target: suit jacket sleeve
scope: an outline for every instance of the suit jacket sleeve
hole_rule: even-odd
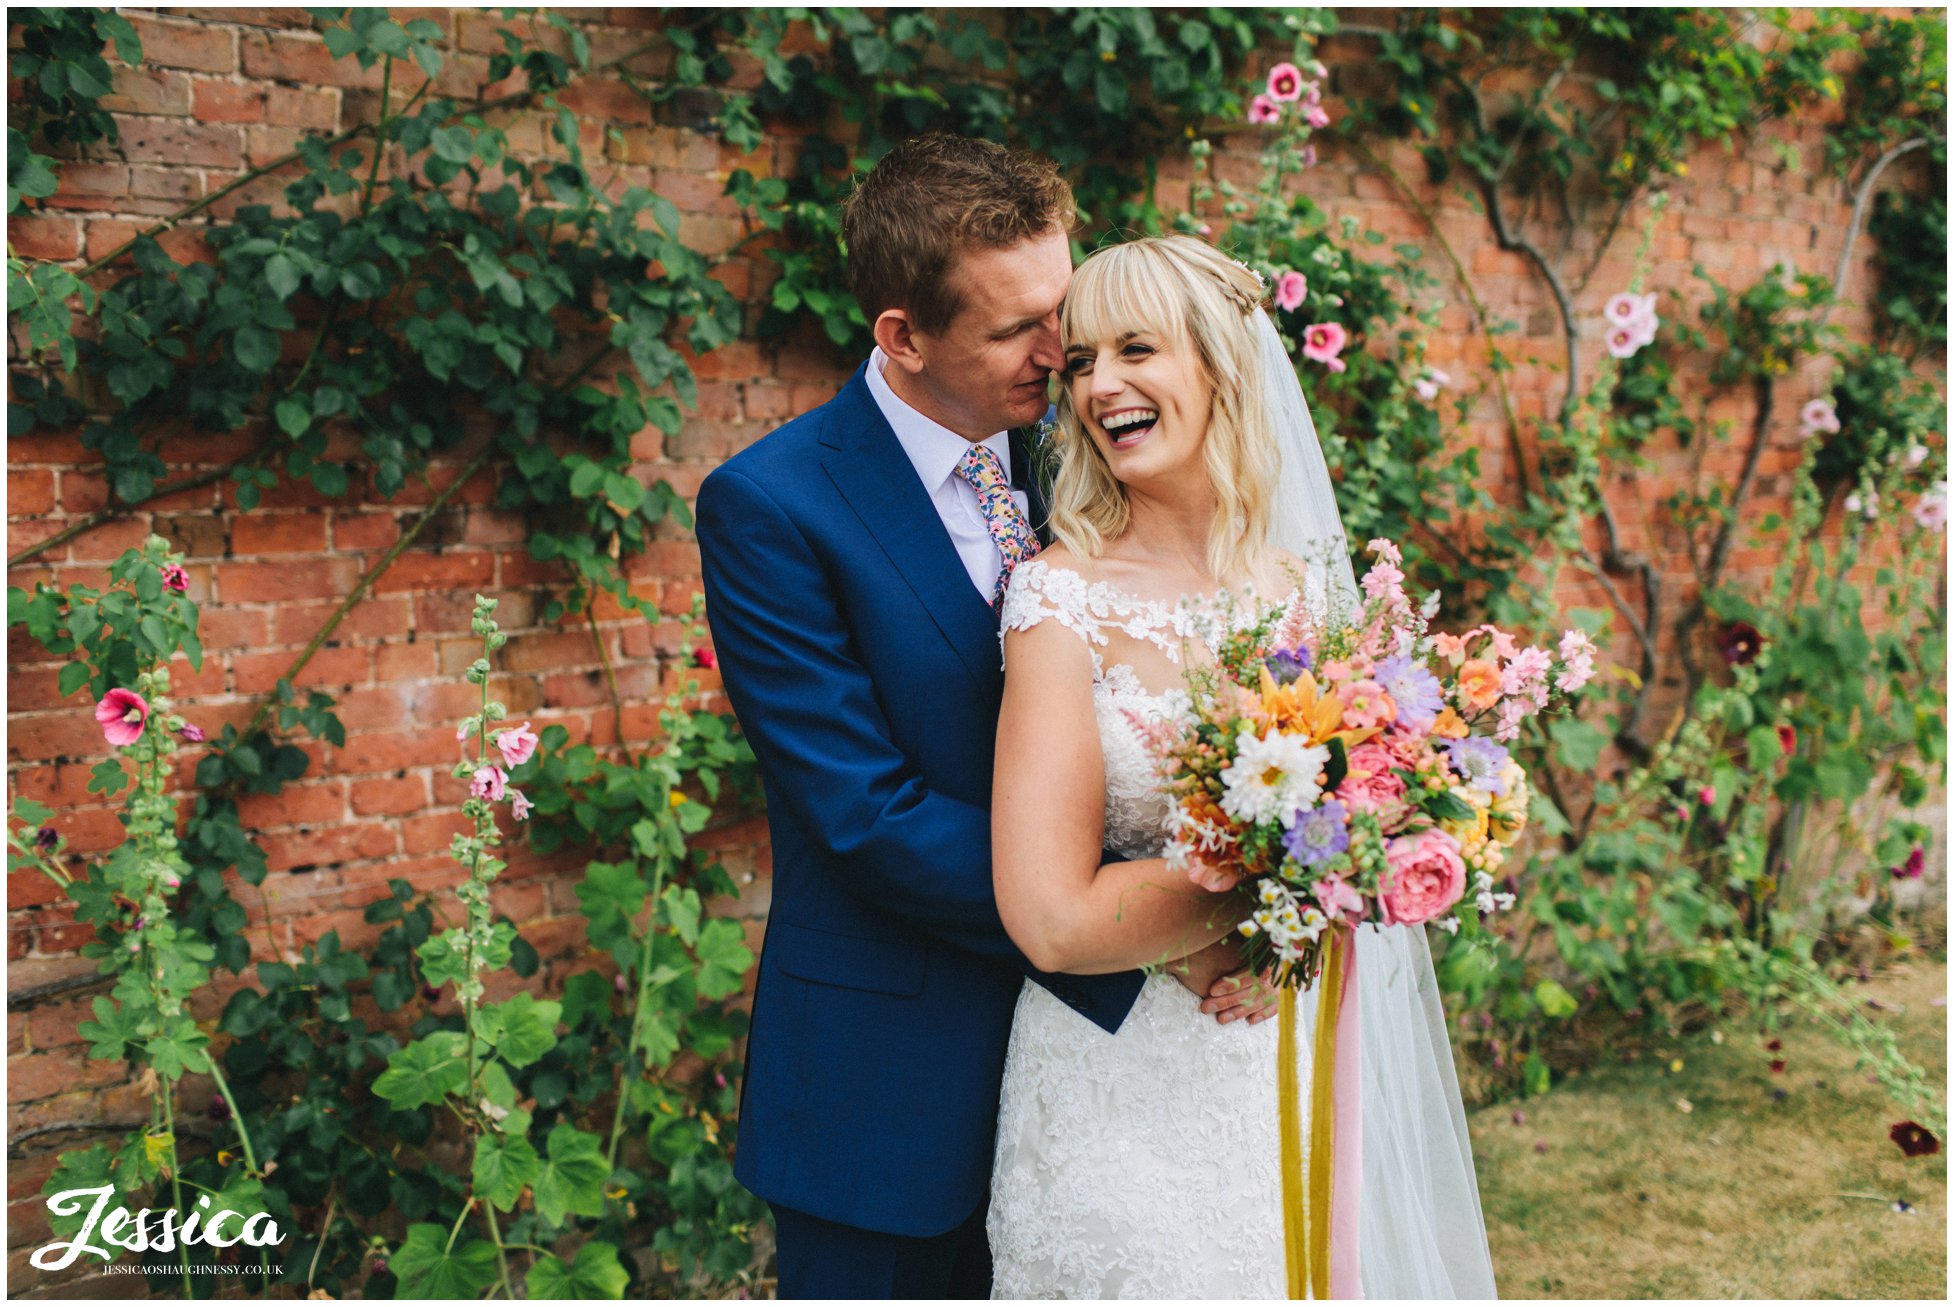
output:
[[[836,856],[843,889],[956,945],[1011,966],[1062,995],[1092,988],[1124,1010],[1137,990],[1139,975],[1052,978],[1032,967],[1003,929],[993,894],[989,811],[929,790],[892,740],[866,668],[848,652],[851,639],[818,560],[797,527],[757,483],[728,468],[709,476],[699,492],[697,522],[709,622],[728,696],[779,800],[796,823]]]

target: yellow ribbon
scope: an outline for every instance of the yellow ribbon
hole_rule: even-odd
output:
[[[1305,1183],[1299,1115],[1299,1076],[1297,1068],[1297,996],[1294,988],[1284,985],[1279,993],[1278,1092],[1283,1217],[1288,1298],[1328,1300],[1334,1132],[1334,1066],[1338,1014],[1345,978],[1342,933],[1330,931],[1325,937],[1312,1064],[1310,1142]]]

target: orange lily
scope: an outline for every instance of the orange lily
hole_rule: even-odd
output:
[[[1346,752],[1379,733],[1379,726],[1355,730],[1341,728],[1344,705],[1339,694],[1321,692],[1312,673],[1305,669],[1289,685],[1278,685],[1265,665],[1261,670],[1261,688],[1263,709],[1275,725],[1286,733],[1302,734],[1311,745],[1323,744],[1332,739],[1342,739]]]

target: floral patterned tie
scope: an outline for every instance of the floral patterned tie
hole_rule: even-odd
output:
[[[986,527],[1001,555],[1002,563],[992,600],[994,609],[1001,603],[1010,575],[1015,566],[1038,553],[1041,547],[1025,516],[1016,503],[1000,458],[986,446],[973,443],[954,471],[976,491]]]

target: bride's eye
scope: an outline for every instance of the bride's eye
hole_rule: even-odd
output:
[[[1064,368],[1066,376],[1076,376],[1081,375],[1090,370],[1092,360],[1090,355],[1074,355],[1066,360]]]
[[[1156,352],[1152,346],[1137,342],[1132,342],[1125,346],[1122,352],[1127,358],[1143,358]]]

